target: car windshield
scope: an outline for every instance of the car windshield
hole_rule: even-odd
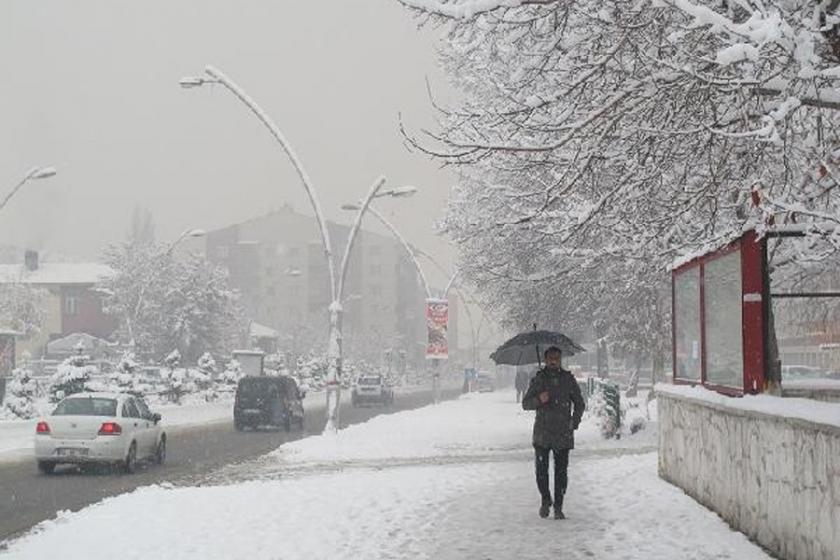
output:
[[[59,403],[53,413],[54,416],[68,415],[83,416],[102,416],[111,417],[116,416],[117,403],[116,399],[92,397],[86,398],[68,398]]]
[[[381,377],[363,377],[358,380],[358,385],[377,385],[381,384]]]

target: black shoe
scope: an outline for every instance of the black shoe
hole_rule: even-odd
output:
[[[549,515],[549,513],[552,503],[550,499],[543,499],[539,510],[539,514],[541,518],[547,518]]]
[[[554,519],[566,519],[566,518],[561,508],[559,508],[555,507],[554,512]]]

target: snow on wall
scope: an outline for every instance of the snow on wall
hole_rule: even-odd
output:
[[[699,502],[716,512],[731,525],[781,558],[792,560],[840,560],[840,427],[834,423],[804,418],[802,414],[784,414],[785,401],[798,399],[777,398],[778,406],[743,405],[746,398],[718,402],[719,396],[703,389],[685,390],[657,390],[659,423],[659,473],[662,478],[678,486]],[[840,405],[814,402],[817,408],[835,406],[840,415]],[[708,399],[703,392],[715,395]]]

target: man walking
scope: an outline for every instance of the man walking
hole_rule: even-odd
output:
[[[585,406],[577,381],[570,372],[561,368],[562,351],[556,347],[550,347],[545,352],[545,366],[532,380],[522,400],[522,407],[526,410],[537,410],[533,432],[533,445],[535,449],[535,459],[536,481],[541,497],[540,516],[546,518],[553,503],[555,519],[566,519],[563,510],[563,501],[567,486],[567,475],[569,451],[574,448],[574,430],[578,429]],[[550,451],[554,456],[554,498],[553,502],[549,487],[548,463]]]

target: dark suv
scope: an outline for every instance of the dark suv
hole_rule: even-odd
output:
[[[299,390],[297,383],[291,376],[248,376],[241,379],[238,384],[235,397],[234,412],[234,424],[236,429],[240,431],[247,427],[255,428],[261,426],[284,427],[286,431],[290,431],[293,424],[303,429],[304,413],[302,402],[305,393]]]

